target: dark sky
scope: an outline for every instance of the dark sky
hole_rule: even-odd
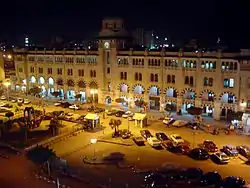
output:
[[[47,40],[56,35],[65,37],[69,39],[83,39],[98,32],[101,26],[101,20],[105,17],[115,16],[124,18],[125,22],[125,26],[129,29],[140,27],[156,30],[159,35],[167,35],[177,39],[199,38],[207,40],[215,40],[219,35],[225,42],[235,44],[250,43],[250,3],[245,0],[179,0],[147,0],[128,0],[124,1],[104,0],[80,0],[76,1],[72,0],[66,0],[62,1],[56,0],[25,0],[21,1],[15,0],[7,3],[5,7],[13,7],[11,8],[3,8],[1,15],[5,18],[1,23],[7,27],[1,27],[0,33],[0,37],[13,41],[23,40],[25,34],[29,35],[33,41],[40,42]]]

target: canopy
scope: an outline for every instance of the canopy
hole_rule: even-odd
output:
[[[84,119],[89,120],[95,120],[99,119],[99,115],[97,114],[88,113],[84,118]]]
[[[146,114],[139,113],[135,113],[133,117],[134,120],[144,120],[146,118]]]

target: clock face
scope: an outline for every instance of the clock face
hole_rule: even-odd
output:
[[[105,42],[104,45],[105,48],[108,49],[110,45],[109,46],[109,42]]]

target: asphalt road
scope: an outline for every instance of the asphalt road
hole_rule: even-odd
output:
[[[84,177],[88,179],[100,179],[100,182],[107,183],[108,179],[111,178],[114,185],[119,187],[123,184],[129,182],[129,185],[133,187],[138,186],[141,182],[141,177],[136,176],[131,170],[126,170],[116,169],[118,168],[113,166],[99,165],[91,166],[83,164],[82,159],[83,156],[98,156],[108,155],[114,152],[119,152],[125,154],[126,158],[126,164],[135,165],[140,169],[153,169],[158,168],[166,164],[176,164],[182,167],[199,167],[206,171],[219,171],[224,176],[234,175],[235,176],[240,176],[249,182],[250,182],[249,166],[246,166],[240,158],[232,159],[228,165],[220,165],[214,164],[211,160],[205,161],[196,161],[185,156],[176,155],[164,150],[156,150],[147,145],[143,147],[133,146],[124,146],[107,143],[98,142],[93,145],[89,145],[91,138],[96,138],[103,135],[103,132],[93,133],[83,132],[78,136],[68,139],[67,141],[58,143],[52,146],[58,154],[67,160],[71,165],[84,169],[85,173]],[[217,135],[219,136],[210,135],[201,131],[197,131],[195,137],[192,135],[193,131],[185,128],[165,128],[161,123],[157,122],[147,128],[153,133],[159,131],[163,131],[168,134],[175,133],[179,134],[186,140],[196,147],[200,143],[205,139],[210,139],[215,141],[218,145],[220,147],[226,144],[232,144],[236,145],[243,144],[250,144],[250,139],[248,137],[233,135]],[[110,134],[111,130],[106,123],[110,120],[106,119],[103,124],[107,126],[105,130],[105,134]],[[135,135],[139,135],[139,128],[135,128],[130,124],[132,131]],[[127,121],[124,121],[120,128],[127,128]]]

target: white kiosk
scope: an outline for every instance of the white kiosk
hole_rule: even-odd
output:
[[[84,121],[85,120],[87,125],[91,126],[92,130],[93,129],[99,126],[100,124],[100,118],[98,114],[95,114],[89,113],[84,117]]]
[[[243,113],[242,119],[243,131],[245,133],[249,133],[250,131],[250,113]]]
[[[135,126],[140,126],[142,128],[147,125],[147,119],[146,114],[140,113],[135,113],[133,117],[135,124]]]

